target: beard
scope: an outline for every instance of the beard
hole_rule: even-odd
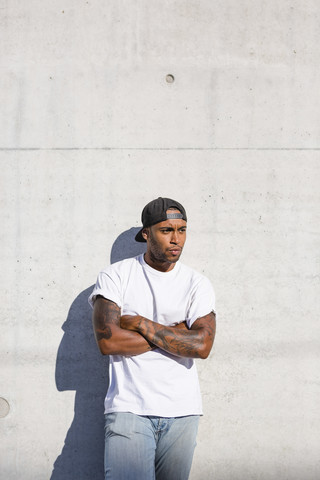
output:
[[[150,243],[150,247],[149,252],[150,258],[153,262],[158,263],[175,263],[179,260],[182,250],[181,250],[180,254],[173,257],[174,258],[169,258],[166,253],[161,247],[153,235],[151,229],[150,230],[150,235],[149,233]]]

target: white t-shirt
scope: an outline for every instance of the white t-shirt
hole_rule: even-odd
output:
[[[199,318],[214,310],[214,292],[208,279],[178,261],[170,272],[161,272],[150,267],[144,260],[143,255],[124,260],[111,265],[99,273],[94,290],[88,300],[92,306],[95,296],[100,295],[116,303],[121,309],[121,314],[141,315],[155,322],[170,326],[186,321],[189,327]],[[110,383],[105,402],[105,413],[116,412],[129,412],[141,415],[151,415],[169,417],[202,414],[202,406],[196,366],[193,359],[175,356],[160,349],[156,349],[136,356],[110,355]]]

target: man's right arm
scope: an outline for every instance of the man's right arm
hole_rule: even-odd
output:
[[[100,352],[104,355],[128,355],[128,356],[141,354],[153,349],[153,345],[146,340],[140,333],[130,331],[120,328],[120,308],[113,302],[97,294],[93,309],[93,324],[95,336]]]

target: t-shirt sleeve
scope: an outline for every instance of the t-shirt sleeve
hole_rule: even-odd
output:
[[[209,280],[204,276],[197,284],[193,292],[192,291],[191,301],[188,313],[187,320],[187,324],[190,329],[192,324],[199,318],[204,316],[215,310],[215,294],[212,286]]]
[[[120,278],[116,273],[111,270],[107,270],[99,273],[95,286],[88,300],[92,308],[94,303],[96,295],[100,295],[109,300],[115,303],[121,308],[122,304],[121,295],[121,291]]]

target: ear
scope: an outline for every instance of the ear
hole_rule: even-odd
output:
[[[142,237],[146,240],[147,240],[149,232],[148,228],[144,228],[142,231]]]

